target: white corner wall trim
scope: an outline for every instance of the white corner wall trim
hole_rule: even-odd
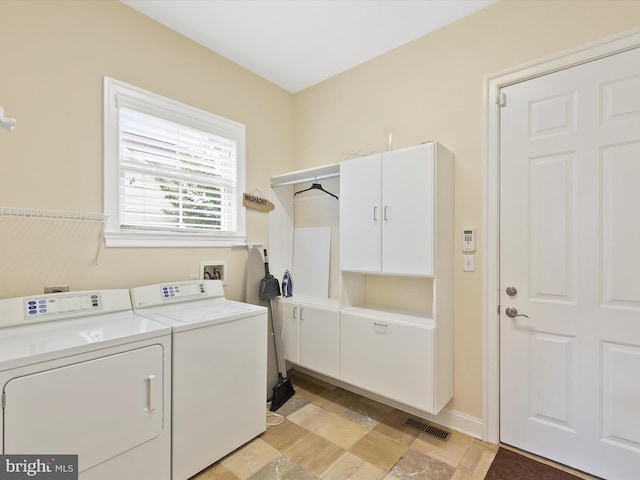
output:
[[[486,260],[483,282],[483,416],[481,430],[481,438],[487,442],[499,443],[499,316],[498,312],[499,300],[499,161],[499,146],[500,108],[497,103],[502,88],[517,83],[636,48],[640,48],[640,28],[636,28],[566,51],[556,54],[485,77],[484,82],[483,158],[483,231],[486,237],[483,242],[483,256]]]

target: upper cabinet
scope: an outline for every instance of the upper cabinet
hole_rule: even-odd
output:
[[[377,274],[429,277],[434,277],[434,244],[435,240],[437,172],[439,168],[452,169],[453,154],[437,143],[431,142],[404,149],[343,162],[340,166],[340,189],[341,193],[340,212],[340,268],[344,271]]]

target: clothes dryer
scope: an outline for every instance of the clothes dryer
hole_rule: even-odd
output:
[[[267,318],[267,308],[226,299],[221,280],[203,280],[143,286],[130,290],[135,313],[172,327],[172,480],[186,480],[263,432],[266,428]]]
[[[49,294],[0,300],[0,385],[2,389],[2,414],[0,418],[0,450],[3,454],[36,455],[67,454],[78,455],[78,471],[80,480],[170,480],[170,378],[171,330],[166,326],[133,313],[128,289]]]

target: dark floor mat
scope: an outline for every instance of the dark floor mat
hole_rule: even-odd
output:
[[[510,450],[500,447],[485,477],[485,480],[582,480],[579,477],[519,454]]]

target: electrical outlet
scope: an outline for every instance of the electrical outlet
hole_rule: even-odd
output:
[[[69,290],[69,285],[56,285],[54,286],[45,286],[44,289],[44,294],[53,293],[68,292]]]

